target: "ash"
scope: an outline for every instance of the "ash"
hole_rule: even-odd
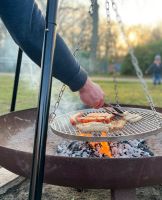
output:
[[[151,151],[147,145],[145,140],[140,139],[140,140],[135,139],[135,140],[122,141],[118,142],[112,142],[108,143],[110,147],[111,153],[113,158],[125,158],[144,157],[149,157],[155,155]],[[75,157],[80,157],[87,158],[94,157],[101,158],[105,157],[109,158],[105,154],[101,154],[100,151],[100,145],[102,144],[98,143],[96,144],[95,149],[89,142],[71,141],[65,141],[58,145],[57,152],[57,154],[60,156]]]
[[[72,141],[73,142],[65,141],[67,142],[62,142],[59,146],[58,144],[57,154],[62,156],[75,157],[82,157],[86,158],[91,157],[104,157],[106,156],[100,153],[99,152],[98,146],[95,147],[97,148],[93,148],[91,144],[88,142]]]
[[[109,143],[111,150],[112,156],[115,158],[126,158],[143,157],[149,157],[154,155],[154,154],[149,148],[147,145],[146,141],[142,139],[136,139],[134,140],[123,141],[117,142],[111,142]]]

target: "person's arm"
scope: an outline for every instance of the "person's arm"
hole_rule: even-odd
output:
[[[41,66],[41,58],[43,42],[45,23],[45,19],[34,0],[0,0],[0,14],[1,18],[8,30],[12,37],[15,41],[23,50],[37,65]],[[56,42],[56,46],[53,70],[53,75],[58,79],[70,87],[72,91],[77,91],[83,87],[87,79],[87,74],[84,70],[77,62],[72,54],[66,45],[61,37],[57,34]]]
[[[41,65],[41,58],[43,42],[45,24],[45,20],[42,14],[34,0],[0,0],[0,16],[12,37],[15,41],[23,50],[36,64]],[[101,88],[90,80],[87,76],[87,73],[80,66],[75,59],[61,37],[58,34],[56,40],[56,45],[54,62],[53,71],[53,75],[58,79],[70,87],[72,91],[79,91],[80,99],[86,104],[93,107],[98,108],[103,106],[104,102],[104,94]]]

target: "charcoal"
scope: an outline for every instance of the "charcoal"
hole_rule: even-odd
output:
[[[145,157],[149,157],[154,155],[154,154],[149,148],[147,145],[146,141],[142,139],[137,139],[133,140],[128,140],[116,142],[110,142],[109,145],[111,150],[112,156],[112,157],[117,158],[130,158]],[[72,141],[66,141],[59,144],[57,150],[57,154],[61,156],[74,157],[80,157],[87,158],[91,157],[100,158],[104,158],[109,157],[103,153],[100,153],[100,150],[102,146],[101,143],[97,143],[94,145],[88,142]]]
[[[147,152],[150,156],[154,156],[154,153],[150,150],[148,148]]]
[[[100,137],[101,135],[101,133],[99,132],[92,132],[92,135],[96,137]]]
[[[138,157],[147,157],[155,155],[149,150],[149,148],[147,146],[146,141],[142,139],[138,140],[132,140],[117,142],[111,142],[110,145],[111,150],[113,157],[120,157],[124,158],[129,157],[129,158]]]
[[[130,145],[126,143],[125,145],[124,143],[124,148],[128,150],[132,148],[131,147]]]
[[[146,141],[143,139],[139,139],[139,142],[142,144],[146,144]]]
[[[137,152],[132,155],[134,157],[141,157],[141,154]]]
[[[68,149],[72,150],[74,147],[77,148],[78,148],[78,145],[76,141],[71,142],[68,146]]]
[[[95,151],[93,155],[95,157],[103,158],[101,157],[105,156],[101,154],[97,151]]]
[[[81,155],[81,157],[86,158],[90,157],[89,156],[88,152],[84,151]]]
[[[114,156],[118,154],[119,152],[118,148],[117,147],[113,147],[112,146],[111,151]],[[122,152],[122,151],[121,150],[121,152]]]
[[[134,147],[138,147],[139,141],[137,140],[130,140],[128,141],[131,146]]]
[[[57,153],[61,153],[64,149],[59,145],[58,144]]]
[[[127,155],[123,155],[119,157],[117,158],[129,158],[129,156]]]

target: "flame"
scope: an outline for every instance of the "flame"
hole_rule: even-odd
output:
[[[109,142],[99,142],[101,143],[97,142],[90,142],[90,144],[94,147],[92,148],[96,148],[96,146],[99,146],[98,150],[99,152],[100,153],[109,157],[112,158],[112,156],[109,144],[107,143]],[[106,136],[106,132],[102,132],[101,135],[102,136]]]
[[[107,143],[109,142],[90,142],[90,145],[95,149],[97,149],[100,154],[108,156],[110,158],[112,158],[112,155],[109,144]],[[93,135],[90,133],[82,133],[79,135],[84,136],[90,137]],[[106,136],[106,132],[102,132],[101,135],[102,136]]]

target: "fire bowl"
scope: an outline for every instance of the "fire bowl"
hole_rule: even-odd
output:
[[[44,182],[50,184],[65,186],[89,188],[101,188],[105,189],[132,188],[153,185],[162,183],[162,172],[161,174],[162,166],[162,135],[160,134],[153,136],[147,138],[147,142],[150,148],[154,153],[154,156],[145,158],[77,158],[58,156],[56,152],[58,144],[65,140],[64,139],[53,134],[49,128],[47,143],[46,156],[45,171]],[[1,116],[0,117],[0,165],[5,168],[15,173],[30,178],[32,158],[32,153],[34,136],[36,113],[37,111],[35,107],[31,109],[14,112]],[[149,107],[136,106],[131,107],[148,108]],[[162,108],[158,108],[158,111],[162,113]],[[128,105],[122,105],[125,106],[132,106]]]

